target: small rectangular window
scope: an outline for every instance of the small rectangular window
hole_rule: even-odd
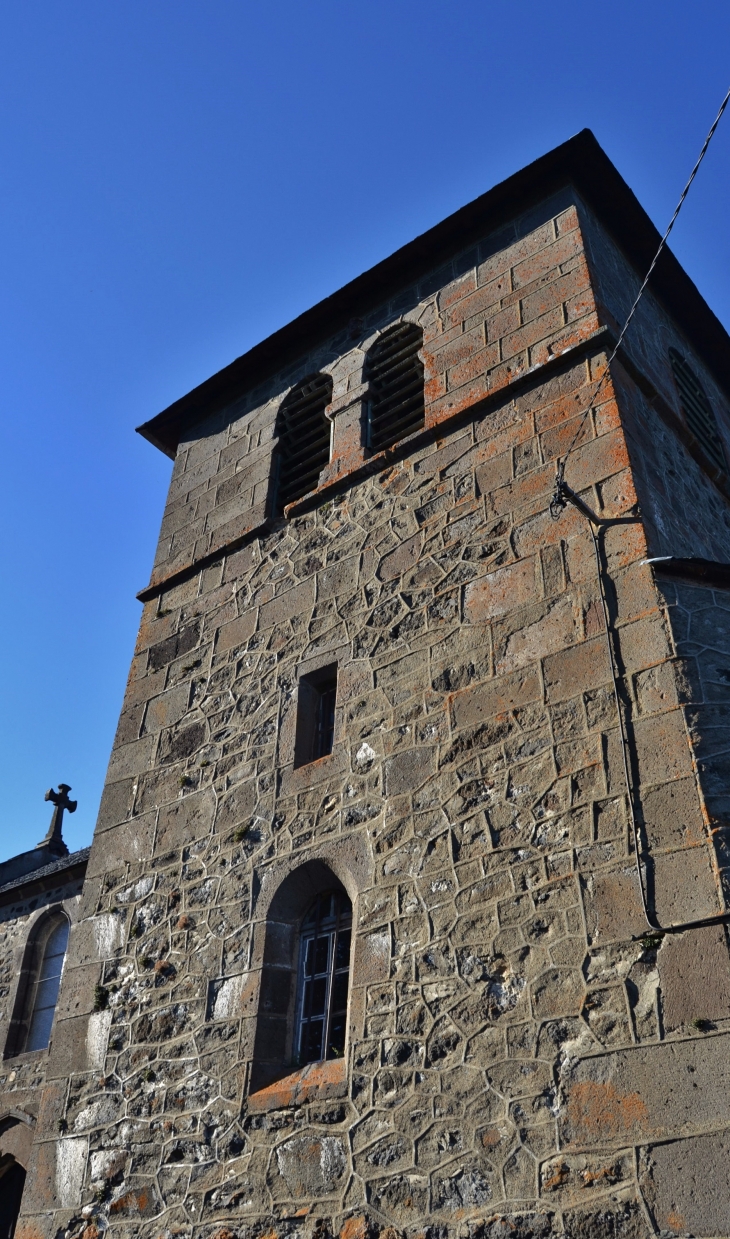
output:
[[[337,686],[337,665],[333,664],[301,677],[299,681],[294,766],[298,767],[328,755],[333,751]]]

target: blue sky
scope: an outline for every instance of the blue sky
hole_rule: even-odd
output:
[[[0,811],[0,859],[37,843],[49,823],[46,787],[68,781],[80,806],[65,828],[70,847],[83,847],[91,837],[140,613],[134,594],[148,580],[171,464],[133,432],[135,427],[295,315],[483,191],[585,126],[590,127],[662,231],[729,82],[730,6],[709,0],[560,4],[386,0],[264,4],[227,0],[126,0],[123,4],[10,2],[0,13],[0,361],[2,372],[3,529],[1,635],[3,789]],[[726,116],[673,235],[673,248],[719,317],[730,328],[730,114]]]

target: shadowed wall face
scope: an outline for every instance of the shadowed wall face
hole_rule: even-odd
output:
[[[4,1166],[0,1165],[0,1239],[13,1239],[15,1228],[19,1214],[26,1173],[23,1167],[12,1159]]]

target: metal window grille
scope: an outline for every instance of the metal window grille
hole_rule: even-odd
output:
[[[317,706],[317,731],[315,749],[315,759],[331,754],[333,748],[336,696],[336,677],[318,686],[319,699]]]
[[[708,398],[697,377],[680,353],[671,347],[669,353],[674,377],[679,394],[681,406],[689,428],[695,436],[712,463],[722,470],[726,470],[727,464],[714,413]]]
[[[370,385],[370,396],[368,412],[368,445],[374,452],[390,445],[422,428],[425,421],[423,365],[418,356],[423,340],[422,330],[413,324],[401,324],[387,332],[377,340],[368,353],[366,375]]]
[[[277,420],[278,445],[277,450],[278,475],[276,485],[276,507],[282,512],[284,507],[317,487],[320,473],[330,460],[331,425],[325,414],[325,408],[332,400],[332,378],[325,374],[316,374],[296,386],[285,399],[280,408]]]
[[[32,1012],[26,1045],[26,1051],[45,1049],[49,1043],[69,934],[69,923],[65,916],[54,928],[47,939],[39,972],[30,997],[29,1008]]]
[[[319,896],[303,922],[300,935],[299,996],[296,1038],[296,1052],[300,1065],[343,1056],[345,1047],[352,913],[350,901],[344,893],[330,891]]]

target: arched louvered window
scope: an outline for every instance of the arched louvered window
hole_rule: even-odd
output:
[[[25,1024],[27,1031],[22,1049],[45,1049],[50,1041],[62,972],[68,944],[68,919],[63,912],[58,912],[38,927],[32,954],[32,965],[26,980],[25,1003]]]
[[[373,452],[380,450],[415,432],[424,426],[424,369],[418,354],[423,342],[422,330],[414,324],[403,323],[385,332],[373,345],[368,352],[364,375],[370,386],[368,413],[368,445]]]
[[[697,377],[680,353],[675,348],[669,348],[669,355],[682,409],[689,427],[709,458],[718,468],[726,470],[727,464],[714,413],[708,398]]]
[[[306,379],[291,390],[280,407],[277,420],[277,449],[276,510],[282,512],[285,507],[317,487],[321,471],[329,463],[331,424],[325,415],[325,408],[332,400],[332,381],[331,376],[319,373]]]

